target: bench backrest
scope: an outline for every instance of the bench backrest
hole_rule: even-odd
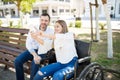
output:
[[[27,29],[23,29],[13,28],[1,27],[0,30],[0,44],[5,45],[9,46],[7,47],[12,47],[10,46],[17,48],[21,50],[24,50],[25,48],[25,43],[27,34],[29,30]]]
[[[17,56],[22,52],[25,50],[26,50],[25,43],[28,31],[29,31],[28,29],[24,29],[12,28],[4,27],[0,27],[0,63],[2,63],[6,65],[7,66],[14,67],[14,63],[13,63],[16,57]],[[25,65],[24,63],[24,69],[26,73],[30,73],[30,65],[29,67],[30,63],[28,61]]]

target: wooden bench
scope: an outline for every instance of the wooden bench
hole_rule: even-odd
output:
[[[29,30],[27,29],[10,28],[4,27],[0,27],[0,63],[5,64],[5,68],[8,67],[13,67],[14,69],[14,61],[16,57],[17,56],[22,52],[25,50],[26,50],[25,43],[27,34]],[[29,62],[28,62],[24,64],[24,69],[26,73],[30,73],[30,67]]]

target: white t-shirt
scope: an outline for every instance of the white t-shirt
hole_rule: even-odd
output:
[[[55,34],[56,38],[54,41],[54,45],[56,56],[57,62],[61,62],[59,63],[65,64],[69,62],[74,58],[72,57],[77,57],[76,49],[75,48],[74,37],[73,33],[68,33],[70,32],[63,34]]]
[[[44,43],[43,45],[39,44],[36,40],[34,40],[31,36],[29,32],[26,42],[26,47],[30,53],[35,52],[34,48],[35,49],[38,49],[38,54],[44,54],[49,50],[53,47],[52,46],[53,40],[48,38],[43,38],[41,39],[45,42]],[[44,31],[44,33],[49,34],[54,34],[54,32],[51,28],[47,27],[46,31]],[[38,30],[39,30],[39,26],[35,28],[37,29]]]

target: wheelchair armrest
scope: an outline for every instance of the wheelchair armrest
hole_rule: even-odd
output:
[[[91,57],[89,56],[87,57],[85,57],[77,60],[74,66],[74,70],[72,70],[66,73],[64,77],[64,80],[67,80],[68,75],[70,75],[74,74],[73,78],[74,77],[75,80],[76,76],[77,63],[83,63],[87,61],[90,61]]]
[[[88,61],[90,61],[91,57],[89,56],[87,57],[86,57],[78,59],[78,63],[82,63]]]

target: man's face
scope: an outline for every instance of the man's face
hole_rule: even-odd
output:
[[[48,16],[41,16],[40,19],[40,30],[45,31],[47,27],[48,26],[50,21]]]

